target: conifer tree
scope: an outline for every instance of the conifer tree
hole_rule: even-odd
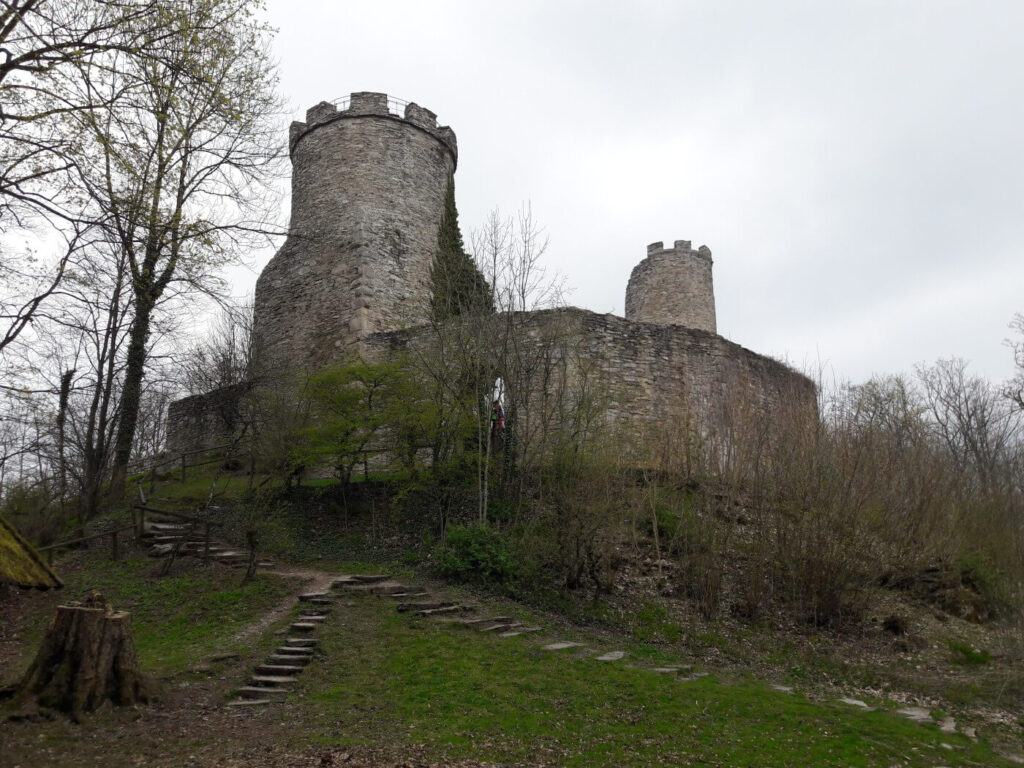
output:
[[[454,179],[450,177],[446,193],[445,205],[438,236],[438,247],[431,273],[431,311],[432,319],[439,322],[455,316],[493,313],[494,306],[491,288],[471,256],[466,253],[459,225],[454,192]]]

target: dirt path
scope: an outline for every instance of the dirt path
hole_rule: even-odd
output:
[[[299,592],[286,596],[276,605],[257,620],[240,631],[234,636],[233,641],[238,642],[263,633],[273,624],[286,616],[294,608],[298,594],[302,592],[316,592],[328,590],[337,575],[313,569],[298,567],[285,566],[277,569],[261,571],[261,573],[288,578],[298,578],[304,580],[304,584]]]

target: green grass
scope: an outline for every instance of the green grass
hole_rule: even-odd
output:
[[[31,611],[23,617],[26,642],[22,644],[24,665],[38,646],[56,604],[80,598],[88,589],[98,589],[116,609],[131,611],[134,637],[141,665],[146,672],[161,677],[177,674],[211,654],[238,650],[232,639],[234,635],[296,588],[290,581],[262,574],[243,586],[241,571],[228,571],[218,566],[202,566],[190,557],[179,561],[171,575],[164,577],[157,575],[163,563],[137,555],[113,562],[98,552],[87,557],[75,556],[72,568],[57,568],[65,582],[64,590],[39,597]]]
[[[815,703],[799,695],[782,694],[757,681],[706,677],[690,683],[620,663],[600,663],[586,656],[542,651],[534,639],[505,639],[397,614],[389,602],[360,597],[343,622],[333,622],[325,628],[321,646],[326,656],[301,679],[299,699],[311,718],[302,736],[330,746],[425,745],[440,758],[546,762],[569,766],[629,766],[699,764],[749,766],[1011,765],[994,755],[987,746],[882,712],[862,712],[837,703]]]

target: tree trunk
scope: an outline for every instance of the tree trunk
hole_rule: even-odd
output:
[[[147,353],[147,343],[150,327],[150,305],[141,301],[137,298],[137,306],[131,329],[121,401],[121,411],[114,446],[114,460],[110,484],[109,499],[110,506],[120,506],[124,501],[127,474],[138,418]]]
[[[99,593],[91,593],[84,604],[59,606],[35,659],[25,674],[14,696],[16,702],[34,699],[40,706],[70,713],[73,720],[79,723],[83,714],[94,710],[108,700],[118,705],[149,702],[149,686],[139,669],[131,633],[129,613],[113,611]]]

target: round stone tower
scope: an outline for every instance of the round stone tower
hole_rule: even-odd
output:
[[[352,345],[365,334],[422,324],[429,319],[430,271],[436,252],[447,187],[458,163],[455,132],[437,125],[435,114],[413,103],[398,102],[381,93],[360,92],[337,104],[323,102],[307,111],[306,121],[291,124],[289,142],[292,171],[291,220],[287,239],[257,280],[254,307],[254,361],[264,375],[316,369],[350,352]]]
[[[717,333],[715,305],[712,278],[712,257],[710,249],[704,245],[693,251],[690,241],[676,240],[672,248],[665,248],[663,242],[651,243],[647,249],[648,256],[633,269],[626,290],[625,315],[628,321],[666,325],[677,325]]]

